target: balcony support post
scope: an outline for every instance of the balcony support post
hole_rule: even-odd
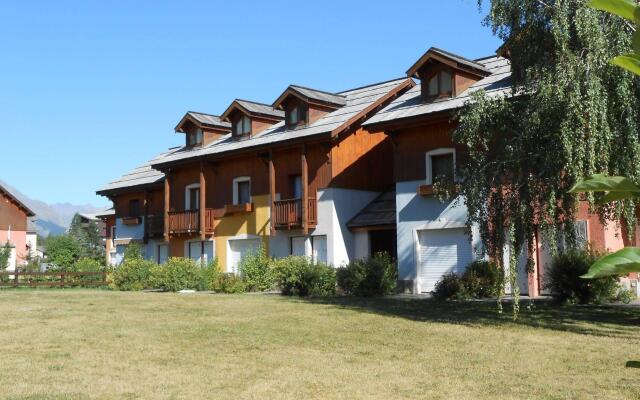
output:
[[[170,174],[168,171],[165,173],[164,194],[164,241],[169,243],[170,237],[170,219],[169,215],[170,209],[170,203],[171,181]]]
[[[149,198],[148,200],[149,195],[148,190],[144,190],[143,209],[143,240],[144,244],[148,243],[149,234],[148,229],[149,224],[148,223],[148,208]]]
[[[201,161],[200,166],[199,179],[200,183],[199,196],[199,219],[200,237],[203,242],[206,238],[206,188],[205,169],[205,165],[203,161]]]
[[[272,236],[275,235],[276,226],[275,223],[275,197],[276,193],[275,182],[275,172],[273,151],[271,150],[269,153],[269,162],[268,164],[270,200],[270,231]]]
[[[304,235],[308,235],[308,201],[309,197],[308,178],[308,168],[306,154],[307,150],[305,145],[303,144],[301,154],[301,169],[302,191],[302,202],[301,206],[302,218],[302,230]]]

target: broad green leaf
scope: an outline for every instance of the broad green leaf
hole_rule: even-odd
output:
[[[629,192],[608,192],[600,201],[600,203],[609,203],[615,201],[630,199],[631,199],[637,196],[633,193]]]
[[[638,75],[640,75],[640,55],[630,54],[628,55],[618,56],[610,62]]]
[[[570,191],[571,193],[588,192],[640,192],[640,188],[629,179],[625,177],[615,176],[609,176],[598,174],[591,176],[587,179],[577,182]]]
[[[633,22],[640,23],[640,8],[633,0],[591,0],[588,4],[588,6],[595,9],[612,13]]]
[[[598,260],[592,265],[587,273],[580,278],[591,279],[609,276],[616,276],[625,275],[632,272],[636,272],[640,271],[640,248],[636,247],[627,247],[615,253],[610,254],[603,257]]]

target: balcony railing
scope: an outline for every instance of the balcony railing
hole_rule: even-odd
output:
[[[147,235],[149,237],[162,237],[164,233],[164,215],[149,215],[145,218],[147,219],[146,223]]]
[[[302,199],[298,198],[299,199],[293,199],[277,201],[274,202],[274,211],[273,222],[276,229],[285,229],[302,228]],[[317,203],[315,198],[308,198],[308,208],[307,206],[308,217],[307,219],[309,227],[315,227],[317,224]]]
[[[198,209],[193,211],[173,211],[169,212],[169,233],[199,233],[200,229],[199,213]]]
[[[190,210],[188,211],[173,211],[169,212],[169,233],[174,234],[179,234],[200,233],[200,210]],[[215,225],[215,209],[205,209],[205,233],[213,233]]]

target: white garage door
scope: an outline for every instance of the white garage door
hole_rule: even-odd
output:
[[[230,240],[229,243],[230,253],[228,258],[228,262],[227,271],[229,272],[238,273],[238,266],[242,258],[246,255],[252,253],[256,253],[259,251],[261,243],[259,239],[245,239],[243,240]]]
[[[430,292],[434,290],[435,285],[445,273],[454,272],[461,274],[464,272],[466,266],[471,262],[473,257],[471,244],[469,238],[466,234],[464,229],[444,229],[440,230],[426,230],[418,232],[419,250],[419,268],[418,275],[421,292]]]

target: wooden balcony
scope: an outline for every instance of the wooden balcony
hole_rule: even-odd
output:
[[[160,215],[148,215],[146,218],[146,236],[151,238],[162,237],[164,233],[164,217],[161,213]]]
[[[169,211],[169,234],[197,234],[201,233],[200,226],[200,210],[192,210],[188,211]],[[215,209],[205,209],[205,233],[213,233],[215,225]]]
[[[297,229],[302,228],[302,199],[298,198],[299,199],[293,199],[277,201],[274,202],[274,208],[273,223],[276,229]],[[312,228],[317,225],[317,203],[315,198],[308,198],[308,227]]]

